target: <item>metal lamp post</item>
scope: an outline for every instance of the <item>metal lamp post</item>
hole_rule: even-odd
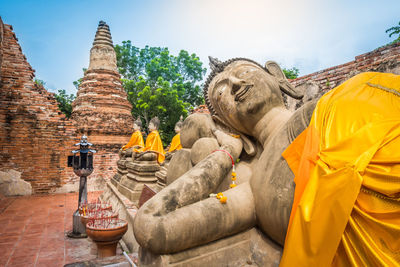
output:
[[[78,208],[73,215],[73,230],[67,234],[69,235],[67,236],[75,238],[86,237],[86,233],[85,226],[81,223],[79,209],[83,203],[87,203],[87,178],[93,171],[93,154],[97,152],[89,148],[92,144],[88,142],[87,138],[84,134],[79,143],[75,144],[75,146],[79,146],[79,150],[72,150],[73,155],[68,156],[68,166],[73,168],[75,174],[80,177],[79,191]]]

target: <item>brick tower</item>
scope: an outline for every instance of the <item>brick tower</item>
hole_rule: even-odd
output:
[[[96,145],[97,150],[105,149],[111,151],[117,152],[119,148],[127,142],[132,131],[133,123],[133,119],[131,113],[131,105],[127,99],[127,95],[122,86],[116,63],[116,57],[110,32],[109,27],[105,22],[100,21],[90,53],[90,62],[88,70],[85,73],[81,84],[77,93],[77,97],[73,103],[72,119],[76,122],[76,126],[78,130],[78,134],[87,134],[89,141]]]
[[[116,168],[116,162],[118,158],[118,150],[129,141],[133,126],[133,118],[131,114],[131,104],[127,99],[127,95],[122,86],[117,68],[116,57],[110,32],[109,27],[105,22],[100,21],[90,53],[90,61],[88,70],[85,73],[82,82],[79,87],[76,98],[72,105],[73,109],[72,114],[72,119],[75,123],[78,137],[84,134],[88,135],[88,140],[94,145],[93,148],[99,152],[95,154],[94,163],[94,171],[91,178],[101,178],[109,179],[114,175]]]

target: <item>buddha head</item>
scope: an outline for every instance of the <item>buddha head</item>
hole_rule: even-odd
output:
[[[272,61],[266,62],[265,67],[251,60],[243,58],[236,58],[223,62],[210,57],[210,65],[212,70],[204,86],[204,94],[207,105],[214,119],[229,127],[246,134],[251,135],[252,130],[259,120],[272,109],[276,107],[284,107],[283,98],[281,92],[283,92],[294,98],[298,99],[302,98],[302,94],[295,91],[294,87],[288,82],[284,74],[278,64]]]
[[[177,133],[180,133],[181,129],[183,125],[183,116],[180,116],[180,119],[175,125],[174,131]]]
[[[135,122],[134,120],[133,130],[136,131],[140,131],[142,126],[142,123],[139,116]]]
[[[150,132],[153,131],[157,130],[159,129],[160,121],[157,116],[153,118],[152,118],[149,123],[149,127],[148,127]]]

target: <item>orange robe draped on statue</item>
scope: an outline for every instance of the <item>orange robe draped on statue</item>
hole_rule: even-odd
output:
[[[324,95],[317,104],[309,127],[284,151],[283,155],[295,175],[296,189],[290,222],[280,266],[400,266],[400,76],[392,74],[374,73],[362,73],[352,78]]]
[[[168,152],[173,152],[173,151],[182,149],[182,146],[180,140],[180,133],[179,133],[175,135],[172,140]]]
[[[143,151],[152,151],[157,153],[158,155],[158,162],[161,163],[164,161],[165,157],[165,153],[164,151],[162,142],[158,131],[156,130],[154,131],[152,131],[147,137],[146,141],[146,145]]]
[[[142,135],[142,133],[138,130],[132,134],[132,135],[129,142],[124,147],[123,145],[122,149],[125,150],[132,147],[136,146],[140,146],[142,149],[144,146],[144,141]]]

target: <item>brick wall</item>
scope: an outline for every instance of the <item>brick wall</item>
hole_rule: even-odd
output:
[[[14,169],[22,173],[21,178],[31,183],[34,194],[57,192],[67,192],[79,190],[79,179],[73,172],[72,168],[67,167],[67,156],[71,154],[71,150],[76,149],[74,144],[79,142],[82,133],[76,125],[76,121],[67,119],[59,109],[54,95],[34,82],[34,71],[23,54],[20,46],[11,26],[3,23],[0,17],[0,148],[0,170]],[[122,139],[117,142],[113,136],[98,136],[104,143],[93,147],[97,152],[94,158],[94,172],[89,177],[88,182],[89,190],[100,190],[104,184],[103,179],[110,179],[116,170],[116,163],[119,148],[129,140],[130,132],[123,136],[117,136]],[[89,135],[89,142],[97,144],[96,140],[91,140]]]
[[[0,83],[0,142],[1,146],[0,157],[0,170],[12,169],[22,172],[22,178],[31,183],[34,193],[46,193],[63,184],[68,177],[73,175],[71,170],[67,169],[66,162],[65,148],[70,147],[75,141],[75,128],[71,122],[67,120],[58,108],[54,95],[34,82],[34,71],[23,54],[16,37],[12,30],[12,26],[4,24],[0,18],[0,59],[1,76]]]
[[[305,93],[305,100],[315,97],[318,97],[342,83],[346,80],[361,72],[371,71],[395,73],[396,74],[400,74],[400,43],[385,46],[355,57],[355,60],[347,63],[326,69],[291,80],[292,84]],[[287,105],[290,110],[294,110],[301,106],[304,100],[302,101],[298,101],[287,97]]]

